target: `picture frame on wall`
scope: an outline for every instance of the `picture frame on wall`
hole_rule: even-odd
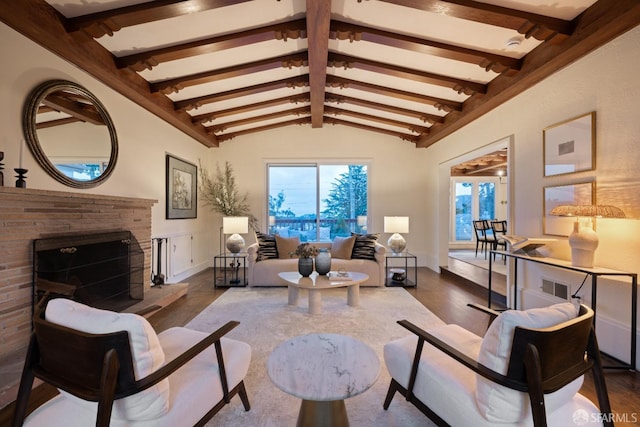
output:
[[[555,207],[561,205],[588,205],[595,204],[595,181],[550,186],[544,187],[543,208],[543,233],[547,235],[564,236],[568,236],[572,231],[576,218],[555,216],[550,215],[551,210]]]
[[[168,154],[166,156],[166,219],[186,219],[197,218],[197,166]]]
[[[596,112],[591,112],[548,127],[543,130],[543,147],[544,173],[545,177],[591,170],[595,170],[595,134]]]

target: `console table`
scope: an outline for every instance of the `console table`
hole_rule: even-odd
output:
[[[629,366],[621,366],[621,368],[629,368],[636,371],[636,336],[637,314],[637,273],[634,273],[598,267],[587,268],[574,266],[568,261],[545,257],[535,257],[503,251],[491,250],[489,258],[488,299],[488,307],[491,308],[492,292],[492,254],[513,258],[514,260],[513,280],[512,282],[514,287],[512,308],[517,309],[518,265],[518,260],[525,262],[532,262],[553,267],[585,274],[591,276],[591,303],[594,314],[594,330],[595,328],[595,319],[597,303],[597,288],[598,278],[602,276],[620,276],[629,277],[631,282],[631,357]]]

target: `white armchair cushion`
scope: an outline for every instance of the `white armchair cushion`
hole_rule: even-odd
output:
[[[46,307],[45,318],[50,322],[81,331],[94,334],[110,333],[126,330],[129,334],[135,375],[136,379],[144,378],[155,371],[165,363],[165,356],[156,333],[145,318],[131,313],[118,313],[91,307],[63,298],[58,298],[50,301]],[[114,401],[112,418],[127,420],[143,420],[156,419],[167,413],[169,409],[169,381],[167,379],[135,395]],[[81,405],[92,408],[97,407],[97,403],[83,400],[61,391],[68,398]]]
[[[503,375],[507,373],[515,326],[534,328],[546,328],[572,319],[577,316],[577,309],[572,303],[561,303],[549,307],[524,310],[509,310],[504,312],[497,317],[488,329],[482,342],[478,356],[478,361],[485,366]],[[500,386],[477,375],[476,401],[481,414],[489,421],[498,423],[517,422],[525,418],[529,412],[529,399],[527,394]],[[582,386],[583,376],[561,389],[545,396],[545,404],[549,413],[571,400]]]

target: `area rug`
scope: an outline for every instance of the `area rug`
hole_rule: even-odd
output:
[[[312,315],[307,312],[307,293],[301,289],[299,306],[287,306],[287,288],[231,288],[188,323],[186,327],[210,333],[231,319],[241,322],[228,336],[249,343],[252,348],[252,362],[245,382],[251,405],[251,411],[245,412],[239,398],[235,396],[230,405],[226,405],[207,425],[212,426],[281,427],[295,425],[300,405],[300,399],[282,392],[270,381],[266,369],[266,360],[271,351],[282,342],[294,336],[320,332],[344,334],[360,340],[374,349],[380,361],[380,374],[375,384],[366,392],[345,401],[351,426],[358,427],[384,426],[388,427],[433,426],[426,417],[399,394],[395,396],[388,411],[384,411],[382,407],[390,380],[390,376],[384,364],[383,347],[385,343],[410,334],[397,324],[397,320],[406,319],[425,329],[444,323],[402,288],[360,288],[360,307],[351,307],[346,305],[346,288],[330,289],[322,294],[323,306],[321,315]]]

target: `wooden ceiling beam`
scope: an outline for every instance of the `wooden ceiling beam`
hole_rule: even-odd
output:
[[[150,94],[148,82],[138,75],[116,67],[114,56],[102,46],[94,40],[79,40],[66,32],[65,18],[44,0],[21,0],[18,8],[11,0],[0,0],[0,20],[21,34],[86,72],[104,84],[157,116],[207,147],[214,147],[218,145],[215,136],[207,133],[202,125],[193,124],[188,113],[175,111],[173,103],[167,96],[159,93]]]
[[[300,107],[271,113],[233,121],[218,124],[207,127],[208,132],[218,133],[223,132],[230,128],[269,120],[290,115],[310,115],[311,113],[309,106]]]
[[[477,93],[486,93],[486,85],[483,84],[432,73],[421,71],[399,66],[337,53],[329,52],[328,66],[337,67],[348,69],[354,68],[391,76],[449,88],[459,93],[463,93],[470,95]]]
[[[342,115],[375,122],[406,129],[417,134],[425,134],[429,132],[429,128],[383,117],[373,115],[329,106],[325,106],[325,113],[334,116],[338,116]]]
[[[380,133],[397,137],[403,140],[414,143],[417,141],[418,137],[414,135],[394,131],[387,129],[362,124],[339,119],[333,117],[325,116],[324,119],[325,123],[335,125],[343,125],[373,132]]]
[[[331,25],[331,38],[341,40],[360,41],[360,40],[405,50],[413,51],[480,66],[487,71],[512,75],[520,69],[522,61],[518,59],[448,44],[440,42],[391,32],[359,25],[332,20]]]
[[[410,92],[401,90],[359,81],[331,75],[327,77],[327,84],[332,87],[347,88],[354,88],[381,95],[388,96],[420,103],[431,105],[438,109],[448,111],[461,111],[462,107],[462,103],[435,97]]]
[[[636,0],[619,0],[613,3],[606,0],[599,0],[575,19],[575,33],[561,45],[542,44],[527,55],[521,71],[514,77],[497,76],[488,86],[486,95],[469,97],[464,103],[462,111],[447,115],[443,124],[436,129],[432,129],[430,134],[420,139],[417,147],[427,147],[437,142],[530,88],[552,74],[567,66],[640,24],[640,3]]]
[[[300,103],[308,103],[310,100],[310,96],[309,92],[305,92],[305,93],[284,97],[236,107],[218,111],[211,112],[193,116],[193,123],[203,123],[214,120],[219,118],[248,112],[284,104],[291,103],[297,104]]]
[[[87,122],[92,124],[105,126],[104,120],[93,104],[75,101],[66,97],[64,92],[55,92],[48,95],[43,99],[42,103],[46,106],[56,111],[64,113],[76,118],[83,122]]]
[[[116,61],[119,68],[127,68],[137,72],[153,68],[161,63],[215,52],[240,47],[271,40],[284,40],[302,38],[306,38],[306,19],[300,19],[292,21],[270,25],[245,31],[188,42],[120,57]]]
[[[328,46],[331,11],[331,0],[306,0],[307,26],[307,31],[309,58],[309,80],[311,107],[312,128],[321,128],[323,123],[324,103],[327,72],[327,64]]]
[[[251,95],[282,88],[291,88],[304,87],[308,86],[309,74],[254,85],[202,96],[183,100],[175,102],[175,109],[178,111],[196,109],[201,106],[207,104],[241,97]]]
[[[246,2],[250,0],[161,0],[132,5],[72,18],[67,21],[66,26],[68,32],[82,31],[92,38],[98,38],[107,35],[111,36],[122,28],[151,22],[209,10]]]
[[[574,27],[572,22],[547,16],[470,0],[380,0],[388,3],[433,13],[443,14],[452,17],[515,30],[529,38],[533,37],[538,40],[560,42],[572,34]]]
[[[270,58],[249,63],[194,74],[177,78],[169,79],[152,83],[150,85],[151,92],[161,92],[167,94],[178,92],[186,87],[203,84],[253,73],[265,71],[278,68],[289,68],[306,66],[308,63],[308,55],[306,51],[293,54]]]
[[[375,102],[361,99],[344,95],[327,92],[325,95],[325,101],[329,103],[338,103],[336,104],[346,103],[376,110],[384,111],[389,113],[417,118],[431,125],[444,122],[444,117],[422,112]]]
[[[277,123],[266,125],[244,130],[226,134],[222,134],[218,135],[218,141],[223,142],[234,138],[238,136],[255,133],[278,128],[293,125],[311,124],[311,116]]]

